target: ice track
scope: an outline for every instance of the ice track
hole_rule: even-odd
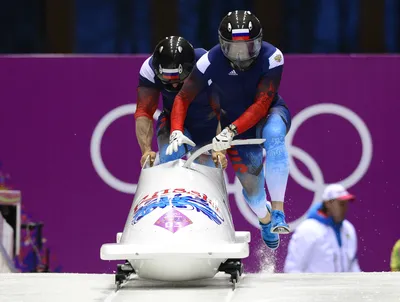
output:
[[[117,292],[115,292],[114,275],[100,274],[35,274],[0,274],[0,302],[12,301],[43,302],[48,301],[57,302],[68,301],[77,302],[102,301],[115,302],[126,301],[149,302],[165,302],[169,301],[178,302],[182,301],[189,302],[266,302],[270,301],[285,302],[344,302],[348,301],[355,302],[363,301],[384,302],[400,301],[400,273],[355,273],[321,274],[245,274],[234,292],[227,275],[220,274],[214,279],[210,280],[187,282],[182,284],[163,282],[154,282],[139,280],[133,278]]]

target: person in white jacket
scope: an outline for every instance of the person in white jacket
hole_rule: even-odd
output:
[[[349,202],[355,200],[355,196],[351,194],[340,184],[333,184],[326,187],[323,193],[322,199],[323,201],[310,209],[307,219],[300,224],[296,229],[289,243],[287,256],[285,261],[284,270],[285,273],[323,273],[346,272],[359,272],[361,271],[357,258],[357,236],[356,231],[352,223],[345,219]]]

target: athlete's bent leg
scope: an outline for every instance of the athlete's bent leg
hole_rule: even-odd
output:
[[[276,249],[279,245],[279,235],[271,233],[271,205],[267,200],[264,185],[263,160],[262,148],[259,146],[237,146],[228,150],[228,154],[236,174],[243,188],[242,191],[244,198],[251,209],[258,217],[260,224],[262,238],[267,246],[272,249]]]
[[[289,172],[289,165],[288,152],[285,143],[285,138],[287,131],[287,126],[279,113],[272,112],[269,116],[262,130],[262,137],[266,140],[264,143],[264,147],[266,151],[265,174],[265,179],[271,199],[272,207],[272,232],[284,234],[291,232],[289,226],[285,221],[284,208],[284,200]]]

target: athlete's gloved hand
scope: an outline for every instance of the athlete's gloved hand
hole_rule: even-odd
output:
[[[175,152],[177,152],[179,147],[183,144],[187,144],[194,147],[196,144],[182,133],[181,131],[177,130],[176,130],[171,133],[170,138],[169,145],[166,150],[166,155],[171,155]]]
[[[231,143],[235,134],[232,130],[227,127],[221,131],[216,137],[214,137],[212,142],[214,151],[220,151],[228,149],[231,147]]]

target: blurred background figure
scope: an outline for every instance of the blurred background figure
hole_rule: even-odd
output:
[[[43,235],[43,231],[44,223],[35,221],[25,209],[21,202],[21,191],[15,188],[10,174],[3,169],[2,163],[0,160],[0,273],[5,272],[50,272],[50,250],[48,246],[47,240]],[[52,271],[59,272],[61,267],[53,264]],[[20,220],[20,229],[16,224]],[[19,241],[18,247],[16,242]]]
[[[400,1],[396,0],[373,1],[363,0],[296,0],[276,1],[254,0],[173,0],[167,1],[147,0],[61,0],[57,1],[45,0],[32,1],[21,0],[17,1],[3,1],[0,5],[0,16],[3,24],[0,28],[0,53],[97,53],[101,54],[124,53],[151,53],[158,41],[166,36],[179,35],[193,42],[194,47],[201,47],[208,49],[218,43],[217,29],[220,21],[227,12],[233,10],[251,10],[258,16],[264,27],[265,39],[275,45],[285,53],[367,53],[400,52]]]
[[[391,261],[390,263],[391,271],[395,272],[399,272],[400,270],[400,238],[395,244],[393,247],[391,255]]]
[[[357,258],[357,235],[353,224],[346,220],[346,216],[349,202],[355,200],[355,196],[346,191],[344,187],[339,184],[333,184],[326,187],[323,193],[322,199],[322,203],[317,204],[308,212],[308,218],[297,227],[289,243],[288,252],[285,262],[284,271],[288,273],[322,273],[345,272],[361,272]]]
[[[15,272],[15,266],[12,260],[15,254],[15,244],[14,246],[15,238],[15,232],[16,226],[15,222],[16,212],[15,199],[19,199],[13,194],[7,194],[12,187],[10,182],[11,178],[10,174],[3,170],[2,162],[0,162],[0,273],[9,272]]]

